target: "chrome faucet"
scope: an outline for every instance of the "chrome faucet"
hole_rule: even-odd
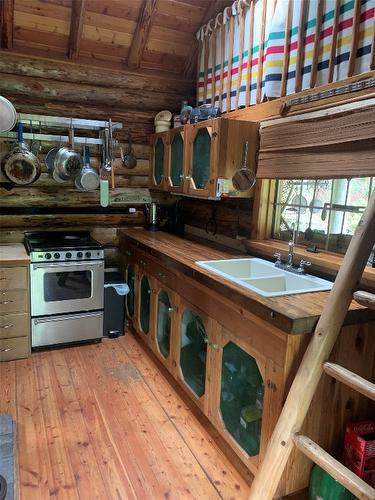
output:
[[[295,223],[292,223],[291,227],[292,231],[291,238],[288,243],[288,253],[287,266],[289,267],[293,267],[294,261],[294,252],[295,240],[296,234]]]
[[[310,267],[311,263],[302,259],[301,260],[299,266],[294,266],[294,248],[295,244],[296,232],[295,224],[293,222],[291,227],[292,231],[291,238],[288,243],[288,257],[286,263],[282,262],[280,253],[274,253],[274,257],[276,258],[275,267],[279,268],[298,274],[305,274],[305,267]]]

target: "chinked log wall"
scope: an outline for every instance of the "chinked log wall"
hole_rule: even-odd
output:
[[[149,137],[154,130],[153,121],[155,114],[162,109],[178,110],[182,99],[191,96],[194,91],[194,82],[127,70],[120,71],[62,61],[18,55],[9,51],[0,50],[0,94],[11,100],[18,112],[43,115],[105,120],[110,119],[123,123],[123,129],[114,136],[124,145],[130,130],[133,139],[134,151],[138,161],[137,167],[131,171],[124,169],[118,153],[115,162],[115,180],[116,190],[126,187],[137,189],[148,186],[149,160]],[[99,193],[80,193],[71,184],[60,186],[50,178],[44,163],[42,173],[38,181],[27,187],[15,187],[10,191],[0,188],[1,204],[1,242],[22,241],[24,230],[56,229],[91,230],[94,237],[105,245],[107,265],[115,264],[117,249],[117,229],[125,226],[143,223],[144,218],[141,206],[135,213],[129,214],[128,207],[121,205],[117,209],[100,210]],[[47,151],[56,144],[42,144],[41,158],[42,162]],[[92,165],[99,168],[100,158],[92,156]],[[5,145],[0,143],[0,157],[4,153]],[[98,154],[96,148],[92,148],[91,155]]]

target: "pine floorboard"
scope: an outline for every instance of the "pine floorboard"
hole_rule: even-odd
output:
[[[249,491],[248,483],[235,468],[206,427],[204,419],[200,419],[182,395],[130,332],[125,337],[94,344],[33,353],[29,359],[0,363],[0,413],[11,414],[15,420],[18,452],[18,488],[20,500],[35,500],[51,498],[79,500],[168,499],[246,499]]]

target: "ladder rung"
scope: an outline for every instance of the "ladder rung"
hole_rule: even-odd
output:
[[[375,309],[375,294],[363,291],[358,291],[353,294],[354,301],[355,300],[360,304],[371,309]]]
[[[375,384],[367,380],[343,367],[339,365],[329,362],[324,362],[323,367],[324,371],[329,375],[360,393],[375,401]]]
[[[312,440],[305,436],[297,434],[293,436],[293,440],[297,448],[302,452],[310,459],[326,471],[348,490],[361,500],[375,500],[375,489],[365,482],[350,470],[335,459]]]

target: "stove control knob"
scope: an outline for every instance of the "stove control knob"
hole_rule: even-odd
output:
[[[77,255],[78,258],[82,258],[83,257],[83,253],[82,252],[78,252]]]
[[[72,254],[69,252],[66,253],[66,258],[69,259],[72,257]]]
[[[60,254],[58,253],[54,253],[54,257],[55,259],[59,259],[60,258]]]
[[[49,260],[50,258],[51,260],[51,253],[46,253],[45,256],[45,258]]]
[[[85,255],[88,259],[89,258],[91,257],[91,252],[86,252]]]

